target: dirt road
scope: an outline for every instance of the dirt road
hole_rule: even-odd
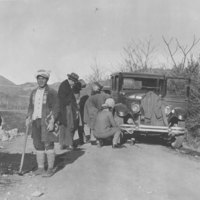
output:
[[[125,144],[123,149],[113,149],[109,146],[105,146],[101,148],[87,144],[81,146],[79,150],[70,152],[66,151],[62,151],[56,148],[57,157],[56,162],[57,172],[51,178],[33,177],[30,173],[23,176],[13,175],[5,176],[1,177],[0,186],[0,199],[14,200],[28,200],[32,199],[49,200],[130,200],[187,200],[185,199],[198,200],[200,197],[200,192],[199,188],[200,182],[200,157],[193,157],[173,150],[161,145],[139,143],[133,146]],[[9,146],[10,155],[21,150],[22,138],[19,138]],[[29,152],[26,158],[29,162],[35,159],[32,153],[33,149],[29,138],[27,152]],[[37,191],[43,194],[39,197],[35,197],[31,196]],[[7,187],[1,187],[3,179],[5,184],[7,182]]]

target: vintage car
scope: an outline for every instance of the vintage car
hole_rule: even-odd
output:
[[[190,80],[183,77],[175,77],[155,74],[143,73],[137,73],[119,72],[111,75],[111,94],[116,103],[115,110],[115,118],[124,134],[129,136],[134,139],[143,136],[155,136],[162,139],[175,148],[181,147],[186,131],[185,122],[187,115],[187,111],[190,88]]]

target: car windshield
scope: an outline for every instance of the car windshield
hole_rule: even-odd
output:
[[[149,90],[154,91],[161,92],[163,85],[163,80],[152,79],[148,78],[133,78],[125,77],[124,79],[123,77],[123,82],[122,89],[125,90],[147,90],[147,91]]]

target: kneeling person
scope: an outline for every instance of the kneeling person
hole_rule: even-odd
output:
[[[94,130],[94,136],[98,139],[105,139],[110,137],[113,136],[112,144],[113,148],[115,148],[119,147],[120,137],[121,133],[120,129],[117,125],[112,114],[112,110],[115,104],[114,100],[112,98],[108,98],[102,106],[102,110],[99,111],[97,115]]]

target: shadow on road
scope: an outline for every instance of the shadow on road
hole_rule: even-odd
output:
[[[21,158],[21,154],[17,153],[16,154],[12,154],[5,152],[0,152],[0,174],[12,174],[10,175],[17,173],[19,169],[20,165]],[[29,154],[25,154],[24,161],[24,163],[22,171],[25,173],[29,172],[33,170],[37,167],[36,160],[36,158],[34,154],[30,153]]]
[[[60,171],[62,169],[67,165],[72,163],[85,153],[82,149],[77,148],[76,150],[66,152],[62,154],[57,155],[55,160],[55,164],[54,166],[56,170],[54,171],[56,172]]]
[[[0,175],[5,174],[13,175],[14,174],[18,173],[20,165],[21,159],[21,154],[17,153],[12,154],[7,152],[0,152]],[[55,165],[56,172],[64,168],[67,164],[71,164],[72,163],[85,153],[84,152],[82,149],[78,149],[77,147],[77,149],[73,151],[65,152],[66,153],[56,155],[55,163],[54,167]],[[22,168],[23,174],[28,173],[37,169],[36,155],[32,153],[26,153],[24,159],[23,170]]]
[[[159,145],[168,146],[166,142],[161,138],[157,137],[151,137],[143,136],[139,136],[136,138],[136,142],[139,143],[150,144],[151,146],[151,144],[155,145]]]

